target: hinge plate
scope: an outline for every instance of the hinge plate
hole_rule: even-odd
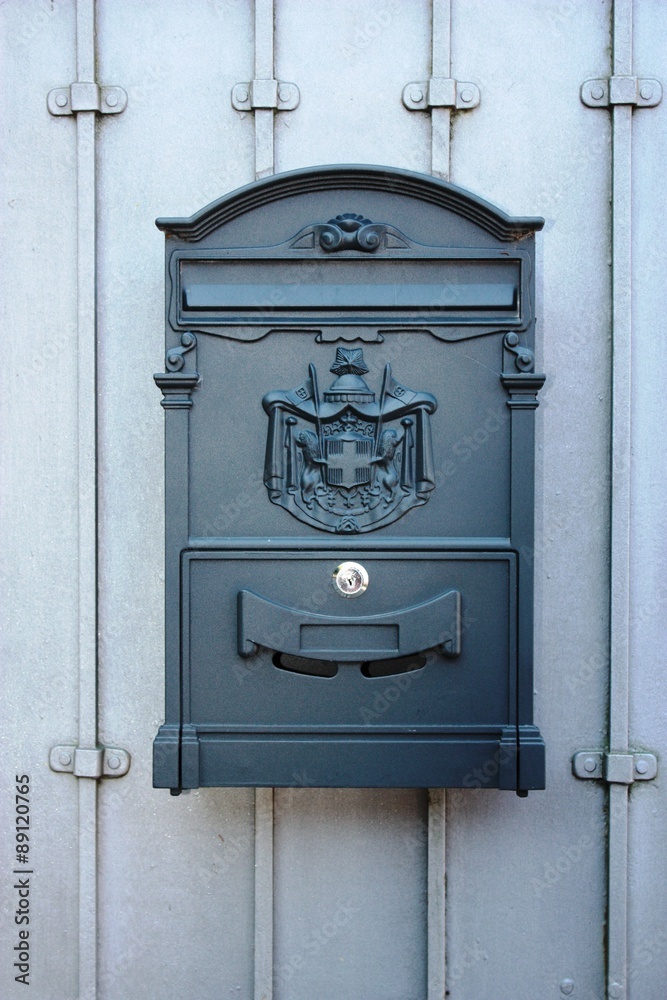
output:
[[[67,87],[57,88],[49,92],[47,99],[48,111],[55,116],[62,116],[73,115],[81,111],[92,111],[102,114],[118,114],[124,111],[128,102],[128,95],[122,87],[112,86],[100,86],[94,82],[76,82]]]
[[[107,747],[85,748],[68,745],[60,745],[52,748],[49,757],[49,764],[51,769],[56,772],[72,773],[77,777],[86,777],[98,779],[104,777],[114,778],[123,776],[129,771],[131,760],[130,754],[125,750]]]
[[[423,111],[435,107],[452,108],[458,110],[469,110],[478,106],[480,102],[480,90],[474,83],[445,78],[434,77],[426,81],[408,83],[403,90],[402,100],[405,107],[412,111]]]
[[[293,83],[280,81],[273,79],[257,79],[244,83],[239,83],[234,86],[231,93],[231,101],[234,108],[238,111],[249,111],[257,109],[271,109],[279,111],[292,111],[299,105],[300,95],[298,86]]]
[[[600,107],[604,108],[616,105],[631,105],[639,108],[657,106],[662,98],[662,85],[657,79],[641,78],[619,75],[608,78],[593,79],[587,80],[582,84],[580,93],[582,102],[589,107]]]
[[[609,753],[597,751],[581,751],[574,754],[572,762],[574,776],[583,779],[592,779],[603,780],[609,783],[630,785],[636,781],[645,781],[654,779],[657,775],[658,764],[656,756],[651,753]]]

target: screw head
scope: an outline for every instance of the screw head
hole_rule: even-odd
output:
[[[68,102],[68,100],[65,94],[60,94],[56,96],[55,102],[57,106],[62,108],[66,106]]]
[[[619,1000],[623,996],[624,990],[623,986],[617,982],[612,982],[609,987],[609,997],[613,1000]]]
[[[120,758],[116,755],[109,755],[107,758],[107,765],[110,769],[115,770],[119,768],[121,763]]]
[[[591,88],[591,95],[592,99],[597,100],[601,100],[604,96],[604,89],[601,85],[596,85]]]
[[[109,93],[105,99],[106,104],[110,107],[115,107],[118,103],[118,95],[114,93]]]
[[[474,95],[473,91],[467,88],[460,93],[460,98],[463,102],[468,103],[472,102]]]
[[[648,769],[648,761],[641,759],[635,764],[635,769],[639,774],[643,774],[647,773]]]
[[[562,980],[560,984],[560,990],[563,995],[568,996],[572,994],[574,989],[575,984],[573,980],[568,978]]]
[[[413,88],[410,92],[409,96],[411,101],[414,103],[419,103],[423,100],[424,96],[422,90],[418,88]]]
[[[596,759],[592,757],[587,757],[584,762],[584,769],[589,773],[596,771],[597,763]]]
[[[58,759],[60,764],[65,767],[71,764],[72,760],[71,754],[65,752],[61,752]]]
[[[650,84],[646,84],[641,87],[640,92],[640,97],[644,100],[650,100],[653,96],[653,88]]]
[[[236,91],[236,98],[239,103],[243,103],[247,102],[249,98],[249,94],[247,89],[243,88],[238,88]]]
[[[281,102],[287,102],[290,98],[290,92],[289,88],[283,86],[278,89],[278,97]]]

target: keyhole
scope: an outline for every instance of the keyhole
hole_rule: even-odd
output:
[[[368,572],[362,565],[350,562],[340,564],[334,571],[333,576],[333,581],[334,589],[342,596],[351,598],[359,596],[364,593],[367,588],[369,580]]]

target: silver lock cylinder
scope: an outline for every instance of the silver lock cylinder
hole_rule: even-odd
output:
[[[346,561],[337,566],[333,574],[333,584],[336,591],[343,597],[350,598],[359,596],[365,592],[368,586],[369,580],[369,576],[365,567],[358,563],[350,561]]]

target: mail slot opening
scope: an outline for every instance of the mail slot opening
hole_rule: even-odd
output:
[[[369,679],[391,676],[399,674],[418,671],[423,669],[427,662],[427,659],[425,655],[419,653],[414,655],[405,657],[364,662],[361,667],[361,674]]]
[[[335,677],[338,672],[337,662],[300,656],[278,652],[273,655],[273,664],[280,669],[294,673],[318,677],[329,678]]]

